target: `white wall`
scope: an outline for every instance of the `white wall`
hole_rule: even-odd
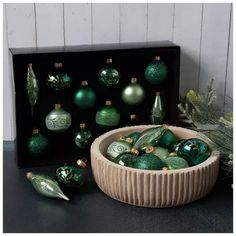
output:
[[[4,78],[3,82],[4,86],[4,140],[12,140],[15,138],[14,105],[14,87],[12,75],[12,56],[8,49],[11,48],[57,46],[68,46],[86,44],[92,44],[147,41],[170,40],[180,45],[182,50],[181,57],[180,94],[185,94],[188,89],[193,88],[204,90],[210,78],[215,77],[218,96],[218,106],[223,107],[225,102],[228,98],[233,96],[233,90],[232,49],[233,45],[232,32],[232,5],[228,3],[196,4],[153,3],[149,4],[143,3],[102,4],[80,3],[71,4],[55,3],[57,4],[28,3],[20,4],[10,3],[4,5]]]

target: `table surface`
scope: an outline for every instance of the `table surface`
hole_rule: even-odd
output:
[[[15,157],[16,155],[14,142],[4,142],[3,156],[4,160],[3,177],[3,229],[5,233],[30,232],[44,233],[89,232],[109,232],[113,233],[124,232],[142,233],[149,232],[172,233],[176,232],[181,233],[233,233],[233,192],[229,183],[222,181],[218,181],[216,185],[210,193],[205,197],[195,202],[182,206],[170,208],[157,209],[140,207],[130,205],[114,200],[106,195],[99,189],[94,181],[90,168],[87,169],[87,181],[85,186],[77,193],[69,195],[70,201],[66,201],[58,199],[50,199],[37,194],[28,181],[25,176],[26,171],[32,171],[35,173],[45,173],[53,176],[56,170],[56,166],[19,169],[16,164]]]

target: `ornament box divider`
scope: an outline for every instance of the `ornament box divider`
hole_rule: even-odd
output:
[[[13,56],[15,95],[16,125],[17,164],[21,167],[28,167],[55,164],[60,164],[64,162],[74,161],[82,157],[87,157],[89,160],[89,150],[80,150],[74,143],[74,134],[80,130],[80,123],[85,122],[87,127],[93,132],[94,138],[112,129],[125,126],[130,123],[130,114],[136,114],[138,124],[150,124],[150,112],[158,90],[161,94],[166,114],[164,123],[175,125],[177,121],[178,114],[177,107],[179,95],[180,47],[168,41],[163,42],[141,43],[115,44],[99,45],[91,47],[73,47],[60,49],[55,48],[47,49],[48,51],[29,49],[11,49]],[[61,104],[62,108],[71,114],[72,120],[71,126],[65,132],[59,133],[55,133],[47,129],[45,123],[45,119],[49,112],[54,109],[55,104]],[[60,91],[55,91],[49,88],[46,83],[46,78],[51,71],[56,61],[62,61],[66,71],[73,79],[72,83],[70,88]],[[146,80],[144,74],[145,69],[150,62],[152,62],[155,56],[160,56],[165,63],[168,69],[168,75],[165,82],[159,85],[153,85]],[[98,126],[95,121],[96,112],[104,107],[106,100],[111,100],[113,105],[120,112],[120,122],[117,127],[105,128]],[[122,100],[121,95],[124,88],[129,84],[132,77],[136,77],[139,84],[143,87],[146,96],[140,104],[132,106],[125,104]],[[47,137],[49,148],[47,154],[39,157],[33,157],[28,154],[27,146],[27,142],[35,128],[39,129],[40,133]],[[93,89],[96,95],[95,107],[88,109],[80,109],[74,103],[73,98],[75,94],[81,87],[81,81],[88,81],[88,86]],[[33,63],[33,69],[39,83],[39,97],[34,109],[33,117],[25,88],[27,73],[27,65]],[[106,87],[100,83],[97,77],[98,70],[105,65],[108,58],[112,58],[112,64],[117,69],[120,74],[120,79],[118,84],[110,87]]]

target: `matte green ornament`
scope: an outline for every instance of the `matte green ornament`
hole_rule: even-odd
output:
[[[92,89],[88,87],[88,85],[87,81],[82,81],[82,88],[77,91],[74,96],[74,102],[76,106],[82,109],[87,109],[91,108],[95,105],[96,97],[95,93]]]
[[[127,85],[122,92],[122,96],[121,94],[122,99],[124,102],[125,103],[129,105],[135,105],[139,104],[144,100],[145,94],[143,87],[139,84],[137,82],[137,78],[131,78],[131,84]]]
[[[69,200],[69,199],[62,191],[59,185],[55,180],[50,177],[46,175],[40,174],[33,174],[32,172],[28,172],[26,176],[30,181],[33,186],[38,193],[47,197],[54,198],[60,198],[65,200]]]
[[[48,129],[54,132],[62,132],[67,130],[70,126],[72,121],[70,113],[69,113],[63,109],[62,109],[60,104],[55,104],[55,109],[54,109],[47,115],[45,120],[46,126]]]
[[[121,140],[117,141],[115,141],[110,144],[107,149],[107,155],[110,160],[115,161],[118,155],[119,155],[126,152],[130,152],[131,148],[131,144],[125,141]]]
[[[149,146],[151,147],[147,147],[145,151],[147,153],[151,153],[157,156],[162,160],[166,159],[169,155],[168,149],[163,148],[158,146],[156,147],[155,147]]]
[[[170,150],[172,150],[176,142],[176,138],[174,134],[171,130],[167,129],[166,129],[164,133],[160,139],[158,143],[158,146],[160,146],[164,148],[166,148]]]
[[[39,95],[39,84],[37,79],[32,68],[32,64],[28,64],[27,78],[26,87],[27,94],[29,102],[31,106],[31,114],[33,117],[33,109],[35,105],[37,102]]]
[[[134,155],[130,153],[126,152],[126,153],[119,154],[115,160],[116,163],[120,165],[129,167],[133,167],[133,165],[137,157]]]
[[[112,86],[118,83],[120,78],[119,73],[116,69],[111,66],[112,60],[113,59],[107,59],[107,66],[106,66],[99,70],[98,74],[98,78],[101,83],[106,86]]]
[[[152,107],[150,119],[151,119],[151,123],[154,124],[159,125],[163,123],[164,118],[165,114],[162,103],[160,95],[160,92],[156,92],[156,94],[155,101]]]
[[[108,127],[117,126],[119,124],[120,120],[120,115],[116,108],[112,106],[112,102],[110,101],[106,101],[106,106],[104,106],[101,110],[96,113],[96,117],[95,118],[97,124],[104,127]]]
[[[66,166],[59,167],[56,171],[56,179],[59,184],[65,188],[69,189],[74,190],[80,189],[81,187],[85,182],[84,170],[76,167],[75,166],[65,165]]]
[[[55,67],[54,71],[50,74],[48,76],[46,82],[49,88],[54,89],[52,90],[58,91],[66,89],[70,87],[72,82],[72,78],[65,73],[63,67],[63,63],[59,62],[55,63],[54,62],[54,67]]]
[[[164,165],[170,170],[179,169],[181,169],[189,167],[188,162],[184,159],[180,157],[176,156],[177,157],[169,157],[164,160],[162,161],[164,161]]]
[[[85,123],[81,123],[80,126],[80,131],[76,133],[75,138],[75,144],[81,149],[85,149],[89,148],[93,140],[93,136],[91,131],[87,129],[86,130],[86,126]]]
[[[155,60],[148,65],[145,70],[145,78],[152,84],[160,84],[164,82],[167,76],[168,72],[168,70],[165,64],[163,64],[165,63],[160,61],[160,57],[155,57]]]
[[[41,156],[47,151],[48,145],[48,139],[44,136],[41,134],[40,134],[38,129],[34,129],[32,135],[28,141],[28,151],[31,156],[36,156],[34,157]]]
[[[133,168],[141,169],[152,170],[158,170],[162,169],[164,165],[161,159],[155,155],[153,154],[144,154],[136,158],[135,161],[133,164]]]
[[[188,139],[181,143],[177,151],[177,155],[182,157],[183,158],[188,162],[190,166],[199,164],[206,160],[209,156],[210,155],[210,151],[209,147],[203,140],[196,138],[191,138],[193,139]]]

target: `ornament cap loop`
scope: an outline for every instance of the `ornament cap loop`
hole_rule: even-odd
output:
[[[133,84],[137,83],[137,79],[138,78],[134,77],[132,78],[131,79],[131,83]]]
[[[81,84],[83,86],[87,86],[88,85],[88,81],[82,81]]]
[[[86,124],[83,122],[81,123],[80,124],[80,129],[85,129],[86,128]]]
[[[78,159],[76,163],[78,167],[83,169],[86,168],[87,164],[86,165],[87,159],[83,158],[84,159]]]
[[[39,129],[33,129],[32,132],[34,134],[38,134],[39,133]]]
[[[113,59],[110,58],[106,59],[106,63],[109,64],[113,63],[112,62],[112,60]]]
[[[124,140],[127,140],[125,141],[131,144],[133,143],[133,139],[129,137],[128,137]]]
[[[156,61],[160,61],[160,56],[155,56],[154,60]]]
[[[131,151],[131,153],[137,156],[139,155],[139,151],[135,148],[132,148]]]
[[[156,149],[152,146],[150,146],[146,148],[145,152],[147,153],[151,153]]]
[[[55,104],[55,109],[60,109],[61,108],[61,104]]]
[[[26,175],[27,179],[30,179],[32,177],[33,173],[34,172],[27,172]]]
[[[107,100],[105,104],[108,106],[111,106],[112,105],[112,101],[108,100]]]

